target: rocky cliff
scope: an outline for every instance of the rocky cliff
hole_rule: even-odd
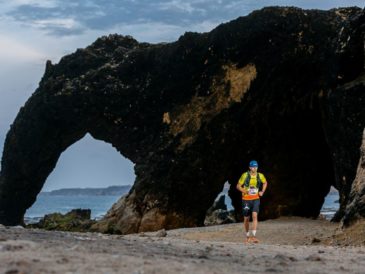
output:
[[[349,194],[349,201],[346,208],[345,213],[343,220],[343,225],[348,226],[353,223],[359,219],[363,219],[365,216],[365,130],[364,130],[361,149],[360,150],[360,159],[358,164],[356,176],[354,181],[351,187],[351,190]]]
[[[238,178],[253,158],[259,161],[260,169],[267,177],[269,186],[262,203],[261,218],[274,218],[282,215],[317,216],[331,184],[340,190],[341,209],[337,215],[337,220],[343,217],[356,171],[362,132],[365,126],[364,97],[364,45],[365,11],[358,8],[346,8],[327,11],[303,10],[296,8],[265,8],[219,26],[207,34],[186,33],[173,43],[153,44],[139,43],[131,37],[112,35],[100,38],[88,47],[62,58],[58,64],[47,63],[45,73],[37,89],[20,110],[6,137],[0,179],[0,224],[21,224],[24,212],[35,200],[47,177],[54,168],[61,153],[87,133],[112,145],[135,164],[136,180],[128,195],[120,199],[94,228],[105,232],[126,233],[177,227],[202,225],[207,211],[227,180],[231,184],[230,195],[238,215],[240,210],[240,195],[235,188]]]

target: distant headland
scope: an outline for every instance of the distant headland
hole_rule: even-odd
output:
[[[41,192],[41,195],[64,196],[88,196],[92,195],[97,196],[116,195],[121,195],[125,194],[130,190],[131,186],[132,185],[124,185],[122,186],[111,186],[104,188],[67,188],[55,190],[47,192]]]

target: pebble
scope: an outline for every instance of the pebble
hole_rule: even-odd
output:
[[[322,260],[321,257],[320,257],[316,255],[311,255],[307,257],[306,260],[309,261],[321,261]]]
[[[78,248],[79,246],[80,245],[75,245],[71,247],[70,246],[69,250],[74,250]]]
[[[165,229],[160,229],[162,230],[157,231],[155,235],[157,237],[166,237],[167,235],[167,233]]]

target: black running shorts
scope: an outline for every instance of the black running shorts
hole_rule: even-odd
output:
[[[257,199],[253,200],[242,200],[242,202],[243,216],[248,217],[249,217],[252,212],[256,212],[259,213],[260,199]]]

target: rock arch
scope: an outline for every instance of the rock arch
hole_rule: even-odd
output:
[[[238,194],[234,188],[237,180],[251,158],[258,159],[271,184],[262,208],[262,218],[269,218],[284,215],[317,216],[331,184],[335,184],[343,193],[342,204],[346,205],[348,192],[339,182],[343,173],[342,160],[335,155],[339,140],[330,134],[340,124],[336,117],[337,98],[343,95],[341,86],[353,81],[363,73],[363,24],[364,12],[357,8],[325,11],[306,11],[294,8],[267,8],[219,26],[211,32],[203,34],[187,33],[174,43],[153,45],[136,41],[130,37],[115,35],[100,38],[90,46],[65,57],[56,65],[47,62],[45,73],[38,88],[18,114],[7,135],[3,154],[0,181],[0,223],[13,225],[21,223],[24,212],[34,201],[46,178],[54,167],[61,152],[88,132],[95,138],[110,143],[123,155],[135,164],[136,181],[128,195],[120,199],[93,229],[105,232],[126,233],[203,224],[205,213],[227,180],[232,184],[230,195],[238,212],[240,207]],[[364,112],[359,107],[356,129],[350,137],[360,146]],[[355,177],[356,163],[350,161],[346,170]],[[360,82],[355,88],[363,89]]]

